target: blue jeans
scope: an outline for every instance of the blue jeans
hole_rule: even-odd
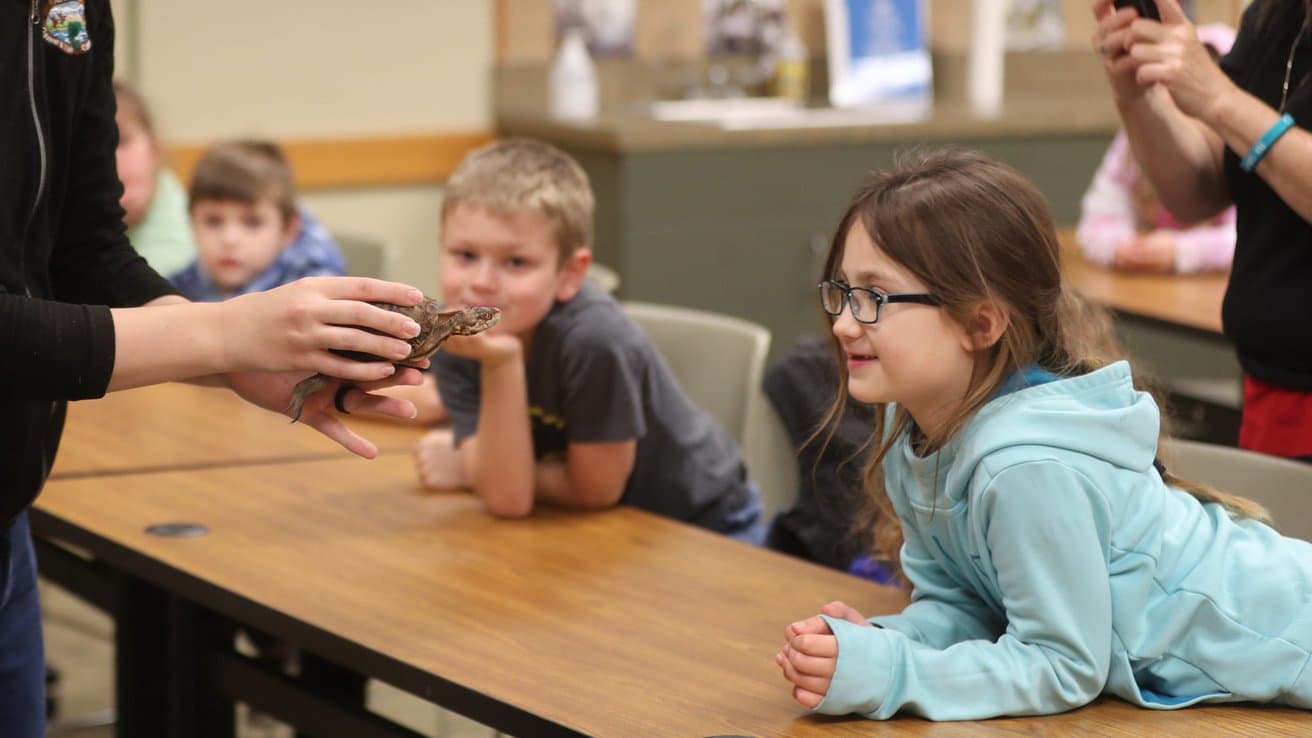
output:
[[[36,561],[26,511],[12,523],[7,531],[0,532],[0,734],[8,738],[43,738],[45,731],[45,663],[41,617],[36,578]]]

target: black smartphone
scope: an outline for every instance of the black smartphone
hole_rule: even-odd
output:
[[[1136,8],[1140,17],[1160,22],[1161,18],[1155,0],[1114,0],[1114,6],[1119,9],[1127,6]]]

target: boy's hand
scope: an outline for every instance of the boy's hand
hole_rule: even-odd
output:
[[[311,371],[356,382],[369,382],[391,376],[393,369],[389,362],[361,362],[332,354],[328,349],[351,350],[399,360],[410,354],[410,345],[403,340],[418,335],[419,325],[406,316],[364,303],[371,301],[411,306],[422,301],[422,292],[410,286],[373,279],[346,277],[320,277],[303,279],[265,292],[247,294],[215,305],[220,312],[220,333],[223,337],[223,365],[231,371]]]
[[[419,369],[403,367],[390,377],[375,381],[356,384],[354,390],[344,394],[343,403],[351,413],[366,413],[406,419],[414,417],[415,407],[411,401],[372,393],[376,390],[401,385],[417,385],[423,380]],[[375,445],[346,426],[333,410],[334,396],[339,383],[334,381],[329,390],[307,398],[302,409],[301,421],[322,433],[353,453],[368,459],[376,457],[378,452]],[[301,373],[234,372],[226,375],[226,380],[234,392],[252,404],[285,415],[293,388],[305,375]]]
[[[793,698],[808,709],[813,709],[819,705],[829,689],[836,667],[838,652],[837,640],[826,622],[817,615],[794,623],[786,628],[786,644],[775,658],[786,679],[793,683]],[[870,628],[869,622],[856,610],[838,600],[822,606],[822,613]]]
[[[491,332],[486,332],[471,336],[451,336],[443,345],[442,350],[467,358],[476,360],[486,365],[497,365],[513,360],[522,360],[523,352],[522,342],[515,335]]]
[[[414,460],[421,483],[427,488],[445,490],[468,488],[470,484],[459,451],[454,444],[453,432],[445,427],[428,432],[414,446]]]

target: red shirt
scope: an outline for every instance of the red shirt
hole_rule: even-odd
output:
[[[1287,389],[1245,375],[1244,384],[1244,401],[1239,442],[1241,448],[1283,457],[1312,457],[1312,393]]]

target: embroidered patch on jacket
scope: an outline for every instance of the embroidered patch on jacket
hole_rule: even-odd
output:
[[[91,49],[92,43],[87,30],[85,6],[82,0],[47,0],[43,30],[43,37],[45,41],[70,54],[85,54]]]

